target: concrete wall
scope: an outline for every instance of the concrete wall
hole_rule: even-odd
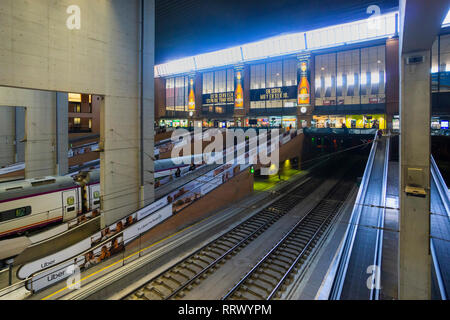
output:
[[[158,123],[156,124],[159,125],[159,120],[160,118],[165,116],[166,110],[166,93],[165,89],[166,85],[166,81],[165,78],[157,78],[153,81],[155,81],[155,119]]]
[[[16,157],[15,161],[16,163],[25,162],[25,147],[26,145],[24,141],[25,135],[25,131],[26,109],[23,107],[15,107],[15,127],[16,149]]]
[[[7,166],[15,163],[15,108],[11,107],[0,107],[0,167]]]
[[[27,179],[57,174],[56,173],[56,94],[51,92],[0,87],[0,105],[20,106],[26,107],[25,126],[25,137],[26,141],[25,152],[26,167],[25,176]]]
[[[144,61],[142,78],[144,83],[141,91],[140,56],[141,15],[140,8],[141,1],[135,0],[130,1],[114,0],[106,1],[94,0],[35,0],[31,1],[1,0],[0,5],[0,19],[2,23],[0,31],[0,85],[7,86],[66,92],[105,95],[101,109],[101,141],[104,152],[102,152],[101,189],[103,196],[104,224],[112,223],[139,208],[141,197],[150,202],[154,193],[151,183],[141,190],[142,182],[151,180],[151,175],[147,174],[142,178],[142,172],[150,172],[153,164],[149,157],[140,158],[141,151],[150,156],[153,152],[153,98],[154,0],[143,0],[145,9],[143,29]],[[47,130],[45,118],[55,119],[47,93],[36,99],[39,105],[46,105],[39,113],[27,112],[27,131]],[[49,157],[54,156],[54,142],[52,136],[45,131],[41,139],[34,140],[35,146],[44,146],[38,150],[43,156],[39,172],[52,171],[54,164]],[[70,30],[65,23],[70,15],[66,13],[67,7],[75,4],[81,8],[81,29]],[[140,116],[145,117],[146,127],[140,132]],[[31,154],[32,144],[27,143],[27,155]],[[53,122],[48,129],[55,133]],[[143,90],[144,103],[139,102]]]
[[[391,128],[393,116],[399,114],[399,43],[398,39],[390,39],[386,41],[386,108],[387,120],[388,128]]]
[[[68,93],[56,93],[56,152],[56,156],[57,174],[63,176],[61,175],[66,175],[69,173],[68,160],[68,98]]]
[[[127,246],[127,250],[134,250],[144,243],[147,245],[158,241],[179,231],[219,211],[232,203],[242,199],[253,192],[253,185],[254,181],[253,176],[248,171],[244,171],[223,185],[214,190],[207,195],[180,212],[170,218],[145,234],[142,239],[138,239]]]

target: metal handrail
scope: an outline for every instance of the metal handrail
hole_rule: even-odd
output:
[[[447,187],[445,182],[435,161],[433,156],[431,156],[431,172],[434,179],[443,203],[448,216],[449,216],[450,219],[450,195]]]
[[[379,272],[381,272],[382,262],[383,239],[384,231],[383,232],[386,209],[386,203],[387,181],[388,172],[389,164],[390,138],[388,137],[386,142],[385,151],[385,158],[383,171],[382,194],[381,208],[382,211],[380,215],[377,227],[377,231],[376,246],[374,258],[374,265],[379,267]],[[376,283],[379,285],[371,288],[370,293],[370,300],[380,300],[380,283]],[[375,277],[376,281],[380,278],[381,274]]]
[[[430,244],[431,254],[432,258],[437,280],[440,294],[442,300],[447,300],[446,290],[445,288],[445,284],[443,280],[441,271],[440,267],[435,250],[434,243],[433,239],[430,240]]]
[[[361,215],[362,207],[356,204],[361,203],[361,199],[365,198],[367,190],[367,185],[373,169],[373,164],[378,144],[377,135],[375,135],[374,140],[369,157],[361,183],[361,186],[357,195],[352,213],[344,238],[344,243],[340,250],[337,258],[338,264],[336,273],[333,280],[332,287],[328,296],[328,300],[339,300],[341,295],[350,258],[350,256],[356,236],[356,231]]]
[[[90,248],[89,251],[78,254],[72,257],[60,262],[57,264],[39,271],[31,275],[26,279],[23,280],[18,283],[25,284],[29,281],[32,281],[33,278],[38,277],[44,275],[44,277],[47,270],[54,269],[59,266],[62,269],[60,270],[64,269],[64,264],[77,258],[92,250],[94,250],[98,248],[107,243],[112,239],[108,238],[107,240],[93,248]],[[194,192],[194,191],[199,189],[202,187],[201,185],[196,188],[190,191],[190,192]],[[247,165],[242,168],[241,172],[249,167],[249,165]],[[205,184],[210,183],[214,178],[210,179],[212,180],[206,181],[204,182]],[[228,164],[224,164],[219,167],[223,167],[227,165]],[[185,185],[189,184],[191,182],[187,182]],[[211,172],[217,169],[214,169],[209,172]],[[9,287],[8,287],[4,289],[11,288]],[[246,153],[250,153],[250,151]],[[120,234],[124,234],[121,232]],[[114,234],[117,236],[118,234]]]
[[[448,217],[450,218],[450,202],[449,193],[445,182],[443,178],[435,161],[433,156],[431,156],[431,174],[437,188],[437,191],[441,199]],[[434,243],[434,239],[430,237],[430,244],[431,254],[435,271],[436,277],[438,284],[440,294],[442,300],[447,300],[447,296],[446,292],[445,283],[443,280],[440,266],[435,249]]]

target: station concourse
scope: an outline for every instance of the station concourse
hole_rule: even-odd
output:
[[[0,0],[0,117],[0,300],[99,300],[447,300],[450,293],[450,157],[450,130],[450,1],[401,0],[386,12],[311,29],[300,25],[298,31],[235,46],[155,64],[156,0],[66,1],[35,0],[30,2]]]

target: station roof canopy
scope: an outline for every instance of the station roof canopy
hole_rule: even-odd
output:
[[[251,43],[226,49],[184,58],[157,65],[155,67],[155,77],[163,77],[238,64],[292,54],[299,54],[317,50],[376,40],[395,36],[398,32],[398,10],[390,13],[352,22],[309,31],[282,35]],[[443,24],[443,27],[450,26],[450,10]]]

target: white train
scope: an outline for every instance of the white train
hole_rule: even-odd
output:
[[[0,184],[0,239],[7,237],[25,234],[26,232],[53,224],[69,221],[82,214],[100,209],[101,198],[100,187],[100,170],[93,170],[89,172],[82,172],[73,177],[68,176],[62,177],[47,177],[39,179],[24,180]],[[190,169],[188,164],[176,165],[171,159],[155,161],[155,179],[160,179],[170,175],[174,175],[178,168],[184,173]]]
[[[100,208],[100,194],[99,171],[94,171],[89,174],[91,183],[79,182],[70,177],[48,177],[37,179],[26,180],[0,184],[0,238],[24,233],[27,231],[43,227],[52,224],[69,221],[75,218],[80,214],[89,212]]]

